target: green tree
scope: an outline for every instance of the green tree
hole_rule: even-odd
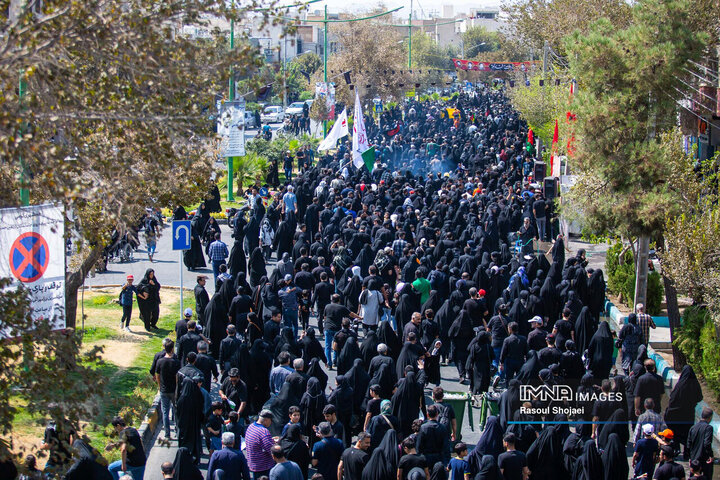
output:
[[[500,49],[501,45],[500,37],[498,33],[489,31],[485,26],[468,28],[462,35],[462,39],[464,52],[464,58],[469,59],[473,59],[483,53],[490,52],[494,52]]]
[[[535,58],[542,58],[542,50],[546,41],[556,51],[561,55],[566,54],[565,36],[576,30],[583,34],[587,33],[595,21],[601,18],[606,18],[616,28],[623,28],[628,26],[631,19],[631,3],[621,0],[522,0],[518,1],[508,1],[502,5],[503,13],[508,17],[504,34],[533,49]]]
[[[702,53],[706,36],[692,28],[686,19],[695,14],[692,4],[685,0],[643,0],[633,6],[629,27],[621,29],[605,18],[595,22],[586,33],[575,31],[566,41],[571,72],[580,83],[573,106],[578,118],[576,129],[579,141],[575,161],[582,172],[581,182],[572,190],[571,201],[584,213],[587,224],[595,231],[608,232],[627,238],[648,235],[663,247],[666,217],[678,214],[677,193],[670,189],[667,181],[677,146],[662,133],[674,129],[678,106],[673,96],[667,93],[682,87],[683,67],[689,59],[697,59]],[[664,275],[663,279],[672,331],[679,323],[676,290],[670,278]]]
[[[556,86],[554,82],[548,79],[543,87],[539,85],[539,81],[542,77],[541,73],[529,77],[530,86],[523,85],[522,80],[518,77],[515,88],[508,88],[507,93],[513,105],[520,113],[521,117],[525,119],[536,135],[542,139],[545,145],[550,145],[554,132],[555,121],[558,120],[561,152],[562,154],[570,134],[570,127],[566,121],[566,114],[568,110],[569,86],[565,85]]]
[[[100,256],[113,228],[125,229],[137,222],[145,207],[170,207],[195,203],[207,193],[213,162],[213,124],[209,118],[217,92],[225,92],[231,71],[238,77],[249,76],[258,66],[257,52],[238,31],[238,48],[229,53],[225,32],[213,31],[209,41],[182,36],[182,25],[208,26],[210,17],[241,18],[258,3],[245,1],[243,9],[230,8],[224,1],[132,0],[122,2],[47,0],[3,2],[0,59],[0,79],[5,87],[0,103],[0,201],[3,206],[17,206],[19,189],[28,189],[31,203],[57,202],[75,217],[67,230],[75,234],[77,254],[70,258],[66,284],[66,324],[75,325],[78,287]],[[60,333],[49,332],[49,325],[30,321],[22,291],[0,293],[0,320],[2,332],[11,332],[18,342],[4,342],[0,354],[0,422],[5,435],[9,434],[16,405],[8,403],[10,393],[19,392],[19,406],[33,413],[48,414],[60,424],[67,418],[77,430],[79,420],[93,414],[93,396],[102,392],[102,383],[96,374],[97,350],[88,355],[80,355],[80,336],[71,329]],[[28,85],[23,99],[18,93],[18,71]],[[0,456],[6,456],[8,444],[0,444]],[[266,21],[275,15],[273,11],[264,11]]]

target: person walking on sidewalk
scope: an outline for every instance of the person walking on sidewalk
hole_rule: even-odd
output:
[[[157,361],[155,376],[159,387],[160,400],[162,417],[162,424],[164,428],[165,437],[166,441],[171,439],[170,426],[170,412],[172,411],[173,421],[176,417],[175,404],[176,378],[177,374],[181,367],[180,362],[174,354],[174,342],[170,339],[164,346],[166,355]]]
[[[138,292],[137,288],[133,284],[134,279],[133,275],[128,275],[126,279],[126,284],[123,286],[119,296],[119,304],[122,306],[123,312],[120,324],[120,329],[125,330],[129,332],[129,324],[132,316],[133,298],[133,293],[137,294]]]
[[[221,233],[216,233],[214,237],[216,239],[209,246],[208,254],[212,263],[214,278],[216,282],[220,271],[220,265],[225,264],[229,254],[229,252],[226,244],[221,241]]]

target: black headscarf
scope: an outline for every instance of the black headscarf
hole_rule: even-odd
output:
[[[573,480],[602,480],[604,476],[602,459],[599,453],[594,440],[587,440],[584,445],[583,449],[583,453],[577,460],[573,474]]]
[[[592,315],[589,307],[584,306],[581,310],[579,315],[575,321],[575,341],[577,352],[584,352],[589,346],[591,340],[597,329],[597,325]]]
[[[216,292],[212,297],[205,309],[204,313],[206,322],[204,335],[211,341],[209,347],[209,351],[215,360],[219,359],[219,350],[221,341],[226,335],[226,330],[228,323],[228,307],[221,292]]]
[[[369,387],[370,378],[363,366],[363,361],[359,358],[354,361],[353,366],[345,375],[349,384],[352,388],[354,393],[353,399],[354,403],[354,410],[356,414],[361,414],[361,404],[362,404]]]
[[[520,387],[521,383],[516,379],[512,379],[508,384],[508,388],[501,395],[499,401],[499,419],[503,432],[507,427],[509,421],[512,420],[514,412],[520,407],[521,403],[519,399]]]
[[[388,320],[384,320],[379,323],[379,325],[377,333],[380,343],[384,343],[388,348],[387,354],[395,360],[397,359],[403,346],[395,331],[393,329]]]
[[[558,425],[552,425],[544,428],[528,450],[527,457],[528,467],[533,474],[533,478],[550,480],[551,479],[564,479],[569,476],[565,470],[563,463],[562,451],[563,443]]]
[[[479,470],[476,476],[475,475],[475,480],[502,480],[503,478],[502,474],[497,464],[496,458],[491,455],[484,455],[480,462]]]
[[[378,355],[377,348],[380,342],[377,333],[372,330],[367,333],[360,346],[360,352],[363,362],[367,369],[369,369],[371,360]]]
[[[328,376],[321,367],[319,358],[314,358],[310,361],[306,374],[310,377],[316,378],[319,382],[321,391],[324,392],[327,386],[328,380]]]
[[[416,369],[418,359],[425,354],[425,350],[419,342],[414,343],[407,341],[409,342],[405,342],[399,355],[396,362],[396,374],[398,379],[403,378],[405,374],[405,366],[411,366]]]
[[[187,448],[182,447],[177,450],[173,466],[173,480],[204,480],[204,477],[196,465],[190,452]]]
[[[406,376],[398,381],[397,389],[393,395],[391,400],[392,404],[392,414],[397,417],[400,425],[396,426],[404,437],[411,433],[411,427],[413,420],[417,419],[420,411],[420,403],[423,397],[423,387],[419,385],[416,379],[416,375],[414,371],[409,371]]]
[[[249,264],[249,282],[252,287],[255,287],[260,284],[260,279],[267,275],[265,260],[263,253],[260,247],[256,247],[251,253]]]
[[[299,343],[302,350],[302,357],[306,365],[309,365],[313,358],[317,358],[327,363],[324,350],[322,346],[316,337],[316,332],[313,327],[309,327],[305,334]]]
[[[686,443],[689,430],[695,418],[695,405],[703,399],[702,390],[693,369],[690,365],[685,365],[682,370],[679,379],[670,394],[668,405],[664,414],[664,419],[668,427],[673,431],[675,440],[682,444]]]
[[[629,475],[629,468],[625,448],[626,442],[623,442],[616,433],[609,434],[609,436],[602,455],[603,473],[602,480],[626,479]]]
[[[384,399],[390,398],[392,394],[394,386],[393,375],[389,364],[383,362],[370,380],[369,385],[379,385],[381,390],[380,397]]]
[[[398,441],[395,429],[390,429],[385,434],[379,446],[375,448],[363,470],[362,475],[362,480],[397,480],[397,471],[399,460]]]
[[[503,437],[504,431],[501,426],[498,416],[490,416],[487,420],[486,424],[481,436],[472,452],[467,456],[468,467],[471,473],[474,474],[479,472],[482,458],[486,455],[490,455],[497,460],[498,455],[503,452]]]
[[[269,378],[270,371],[272,367],[272,359],[265,349],[266,343],[261,339],[257,339],[253,344],[249,353],[252,363],[252,367],[249,371],[247,386],[248,390],[248,401],[251,413],[255,413],[259,412],[265,402],[270,395]]]
[[[284,435],[280,437],[279,444],[283,450],[287,459],[296,463],[303,474],[303,479],[307,479],[309,466],[311,458],[308,446],[301,438],[302,430],[300,424],[290,424],[287,429]]]
[[[539,384],[538,374],[542,368],[542,364],[535,350],[529,350],[528,352],[527,359],[517,374],[516,379],[522,384]]]
[[[187,448],[192,456],[198,461],[202,454],[201,430],[203,426],[204,412],[204,399],[200,389],[194,379],[185,377],[182,382],[176,406],[176,423],[178,430],[178,446]]]
[[[338,420],[344,425],[344,444],[349,446],[351,438],[351,420],[353,411],[354,393],[350,384],[345,376],[341,375],[336,377],[337,387],[333,391],[328,398],[328,403],[335,406]]]
[[[610,435],[614,434],[618,435],[623,445],[626,445],[630,437],[629,432],[627,415],[625,409],[619,407],[612,413],[605,424],[601,428],[597,440],[598,449],[605,449]]]
[[[360,349],[354,336],[349,336],[346,341],[337,359],[337,375],[345,375],[352,367],[356,359],[361,358]]]
[[[614,341],[607,321],[601,322],[597,331],[593,336],[588,347],[589,364],[588,369],[596,379],[608,379],[612,363],[613,345]]]
[[[287,421],[290,406],[299,406],[300,400],[295,394],[294,390],[289,382],[285,382],[282,386],[276,397],[272,398],[266,403],[265,407],[273,413],[273,421],[269,428],[270,432],[273,436],[278,436],[281,434],[283,427]]]
[[[312,427],[317,425],[324,420],[323,411],[328,402],[321,384],[319,380],[314,377],[309,377],[307,384],[306,391],[301,398],[299,406],[301,411],[301,416],[303,424],[305,428],[305,435],[311,438],[314,437],[314,432]]]

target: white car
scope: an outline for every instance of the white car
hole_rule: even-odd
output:
[[[282,110],[282,106],[267,106],[261,115],[261,123],[279,123],[283,122],[285,116]]]
[[[289,116],[298,115],[302,114],[305,102],[295,102],[291,104],[290,104],[286,110],[285,115]]]

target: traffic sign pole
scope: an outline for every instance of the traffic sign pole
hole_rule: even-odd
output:
[[[180,252],[179,261],[180,289],[180,316],[183,317],[184,306],[183,285],[183,252],[191,248],[191,221],[172,221],[172,249]]]

